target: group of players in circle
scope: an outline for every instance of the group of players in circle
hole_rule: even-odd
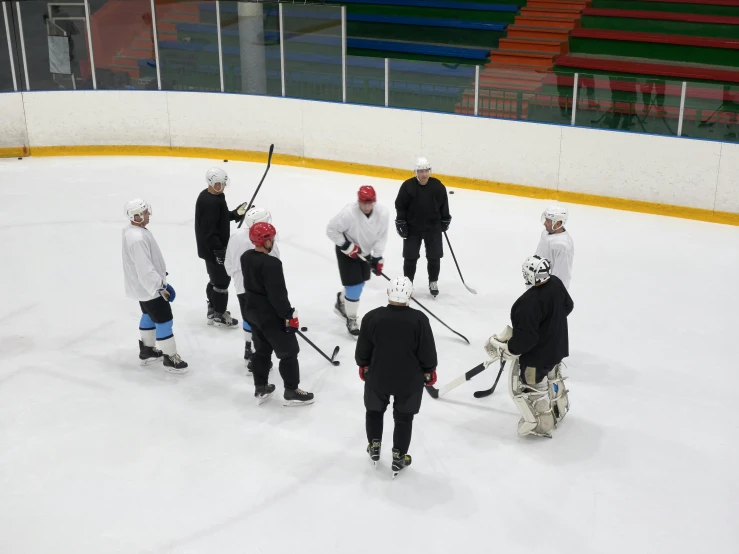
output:
[[[392,467],[395,475],[412,462],[408,452],[411,439],[413,416],[419,413],[424,387],[436,384],[437,356],[433,333],[426,315],[409,307],[422,242],[426,250],[429,293],[435,298],[439,295],[438,281],[443,251],[442,236],[451,224],[446,186],[431,175],[431,166],[425,158],[418,158],[414,176],[402,183],[395,201],[397,234],[403,239],[403,276],[388,280],[388,305],[371,310],[358,322],[359,303],[363,288],[371,273],[382,276],[389,223],[389,210],[378,202],[373,186],[361,186],[355,201],[345,206],[327,225],[326,235],[334,244],[343,289],[336,294],[335,311],[345,320],[348,333],[357,338],[355,357],[364,386],[368,453],[374,464],[379,460],[385,412],[392,396],[394,422]],[[228,174],[218,167],[206,171],[207,188],[198,195],[195,212],[195,233],[198,255],[205,263],[208,278],[206,324],[231,330],[240,324],[227,310],[229,286],[233,279],[241,312],[245,346],[244,360],[255,385],[255,396],[259,405],[274,395],[275,385],[268,382],[273,352],[278,359],[285,406],[300,406],[313,403],[314,395],[299,388],[298,342],[295,333],[300,327],[298,313],[289,299],[271,214],[262,207],[250,207],[245,202],[229,211],[224,194],[229,182]],[[535,254],[525,259],[522,269],[527,289],[511,308],[511,325],[490,337],[483,347],[491,360],[509,361],[509,391],[521,415],[517,433],[548,436],[566,414],[569,404],[560,362],[569,355],[567,317],[574,307],[568,292],[574,254],[573,241],[565,227],[569,215],[566,207],[554,203],[542,213],[541,222],[545,227]],[[147,227],[153,210],[147,202],[138,198],[127,203],[124,211],[130,223],[123,228],[122,253],[126,296],[138,301],[141,309],[139,355],[141,365],[162,361],[167,372],[185,374],[189,365],[178,354],[172,327],[175,290],[167,280],[166,265],[159,246]],[[246,226],[231,233],[230,222],[243,220]]]

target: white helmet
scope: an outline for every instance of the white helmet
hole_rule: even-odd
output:
[[[229,178],[225,171],[217,167],[213,167],[206,171],[206,181],[209,186],[214,187],[217,183],[221,183],[224,190],[229,183]]]
[[[251,228],[254,224],[258,222],[262,222],[271,223],[272,221],[271,214],[266,209],[259,207],[253,207],[247,211],[245,215],[245,221],[247,228]]]
[[[546,219],[552,220],[553,224],[559,221],[562,227],[567,223],[568,217],[568,211],[567,207],[559,204],[553,204],[548,206],[541,216],[541,223],[544,224]]]
[[[389,301],[406,304],[409,302],[413,289],[413,282],[407,277],[397,277],[389,282],[387,290],[388,298]]]
[[[139,215],[139,216],[148,211],[149,215],[152,216],[152,208],[147,202],[142,199],[135,199],[126,203],[125,208],[125,214],[131,222],[135,221],[135,216]]]
[[[547,281],[551,276],[551,265],[548,259],[535,255],[527,258],[522,265],[522,270],[523,276],[527,284],[532,286]]]
[[[418,171],[419,170],[427,170],[431,171],[431,165],[425,157],[419,157],[416,162],[415,171],[416,175]]]

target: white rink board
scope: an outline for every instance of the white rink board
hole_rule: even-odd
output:
[[[28,146],[27,128],[23,106],[23,98],[21,94],[15,93],[2,93],[0,96],[0,148],[13,148],[17,147]]]
[[[412,167],[416,158],[422,155],[422,113],[416,111],[392,109],[378,109],[373,107],[315,102],[303,102],[305,138],[305,156],[315,158],[383,166],[397,168]]]
[[[721,143],[656,136],[562,127],[562,151],[559,175],[559,190],[638,200],[713,210]]]
[[[298,156],[303,156],[303,131],[302,114],[304,102],[299,100],[229,94],[173,92],[168,92],[170,133],[173,147],[195,147],[261,151],[266,151],[273,142],[278,153]]]
[[[427,156],[437,173],[490,181],[702,209],[739,213],[738,146],[724,143],[423,112],[272,97],[206,93],[131,91],[67,91],[57,92],[7,93],[0,96],[0,147],[23,146],[67,146],[130,145],[217,148],[265,152],[272,142],[278,154],[395,168],[411,168],[416,156]],[[27,130],[27,140],[23,131],[24,120]]]
[[[435,171],[443,174],[553,189],[557,189],[561,127],[550,125],[531,124],[499,119],[464,117],[446,114],[423,113],[423,152],[429,157]]]
[[[739,144],[733,144],[723,143],[722,147],[721,162],[717,187],[715,202],[715,210],[733,213],[739,213]]]
[[[62,92],[39,92],[23,93],[30,142],[32,146],[138,145],[153,146],[170,146],[169,128],[166,93],[145,91],[66,91]]]

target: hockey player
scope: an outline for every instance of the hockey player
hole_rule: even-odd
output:
[[[566,207],[558,204],[552,204],[542,213],[541,222],[545,227],[536,251],[537,256],[547,259],[551,264],[551,274],[558,277],[568,290],[571,279],[574,254],[574,246],[572,238],[565,228],[568,218],[568,211]]]
[[[229,181],[227,174],[220,168],[211,168],[206,173],[207,188],[201,192],[197,199],[195,213],[195,233],[199,258],[204,259],[209,278],[209,282],[206,288],[206,294],[208,302],[207,323],[218,327],[235,328],[238,324],[238,319],[232,318],[227,309],[230,278],[224,267],[226,251],[230,234],[230,222],[241,218],[246,213],[247,203],[240,204],[235,210],[229,212],[224,193]]]
[[[551,432],[568,412],[568,392],[563,383],[560,364],[569,353],[567,317],[573,309],[573,302],[562,282],[558,277],[551,275],[549,261],[538,256],[533,256],[526,259],[522,267],[524,279],[531,286],[514,304],[510,313],[512,325],[490,338],[484,347],[493,360],[502,357],[510,363],[509,391],[521,415],[517,432],[520,436],[531,434],[551,438]]]
[[[345,289],[338,293],[335,306],[337,313],[346,319],[347,330],[355,337],[360,333],[357,319],[360,297],[365,283],[370,277],[370,267],[377,276],[382,274],[384,264],[383,253],[386,246],[389,221],[389,212],[385,207],[376,204],[376,192],[372,186],[361,186],[358,192],[358,201],[346,205],[327,225],[327,235],[336,246],[335,248],[341,281]]]
[[[254,245],[249,238],[249,230],[256,222],[264,222],[271,223],[271,215],[266,209],[259,207],[253,207],[245,213],[245,228],[239,228],[231,235],[226,252],[225,267],[226,271],[233,281],[236,290],[242,317],[242,327],[244,332],[245,344],[244,360],[249,370],[248,375],[252,375],[250,358],[252,354],[251,346],[252,340],[251,326],[247,321],[245,313],[246,307],[246,297],[241,266],[241,256],[248,250],[253,249]],[[269,254],[279,259],[279,249],[275,243]]]
[[[413,416],[420,411],[424,385],[436,384],[437,355],[433,333],[426,315],[407,306],[414,286],[408,277],[399,277],[390,282],[387,289],[389,305],[371,310],[364,316],[355,352],[355,360],[359,367],[359,377],[365,382],[364,401],[366,412],[366,431],[368,442],[367,451],[375,466],[380,457],[384,413],[393,395],[393,415],[395,423],[393,436],[392,467],[394,476],[411,463],[411,456],[407,454],[411,440]]]
[[[170,304],[175,298],[175,290],[167,281],[166,265],[159,247],[152,234],[147,228],[152,211],[151,207],[143,200],[135,199],[126,204],[125,213],[131,223],[124,227],[122,234],[122,256],[125,290],[127,296],[138,301],[142,312],[140,323],[139,358],[142,366],[162,360],[167,371],[171,373],[186,373],[188,365],[178,354],[172,330],[173,316]]]
[[[297,311],[291,306],[286,288],[281,259],[269,255],[274,245],[276,230],[270,223],[259,222],[250,227],[249,236],[255,248],[244,253],[241,258],[241,262],[246,298],[245,314],[252,328],[252,335],[255,350],[251,360],[255,386],[255,396],[260,405],[275,392],[275,386],[268,383],[272,352],[279,358],[279,370],[285,386],[284,399],[286,407],[312,404],[315,396],[298,388],[299,382],[298,345],[295,333],[300,328]]]
[[[440,270],[440,261],[443,255],[442,233],[448,230],[451,221],[446,188],[438,179],[431,177],[431,166],[426,158],[418,158],[414,177],[405,181],[402,185],[395,201],[396,215],[396,230],[403,239],[404,275],[413,281],[415,276],[417,262],[420,256],[421,242],[425,247],[430,293],[435,297],[439,294],[438,281]]]

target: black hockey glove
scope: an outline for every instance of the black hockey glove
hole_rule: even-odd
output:
[[[226,249],[221,249],[219,250],[215,250],[213,251],[215,259],[215,260],[219,265],[223,265],[225,262]]]
[[[441,228],[442,232],[446,232],[447,231],[449,227],[451,222],[451,218],[447,219],[442,219],[441,222]]]
[[[404,220],[396,220],[395,222],[396,226],[396,230],[400,237],[404,239],[407,239],[409,232],[407,222]]]
[[[376,258],[378,257],[370,257],[368,261],[369,261],[371,268],[375,275],[380,276],[382,275],[382,271],[384,266],[384,260],[382,257]]]

